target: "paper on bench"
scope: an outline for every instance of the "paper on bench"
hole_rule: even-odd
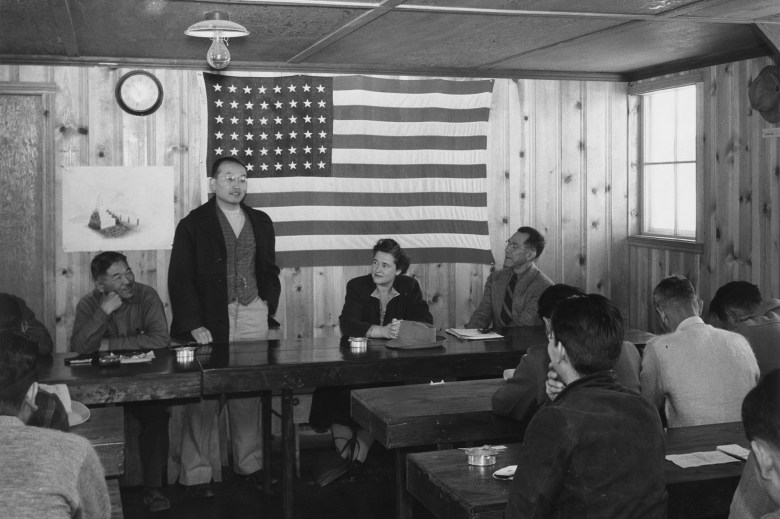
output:
[[[449,328],[445,331],[459,338],[467,340],[483,340],[503,338],[503,336],[495,332],[481,333],[479,329],[467,329]]]
[[[733,457],[716,450],[674,455],[667,455],[666,459],[683,468],[687,468],[708,465],[733,462],[738,461]]]

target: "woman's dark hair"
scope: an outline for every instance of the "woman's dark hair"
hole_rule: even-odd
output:
[[[405,274],[410,266],[410,260],[408,256],[397,242],[389,237],[385,239],[380,239],[373,248],[373,253],[380,252],[388,253],[393,256],[395,262],[396,268],[401,270],[401,274]]]

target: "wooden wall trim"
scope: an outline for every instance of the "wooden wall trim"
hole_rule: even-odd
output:
[[[31,95],[39,95],[51,93],[56,93],[57,89],[57,85],[53,83],[18,82],[0,82],[0,93],[8,95],[22,94]]]
[[[629,247],[640,247],[652,249],[658,249],[702,255],[704,250],[704,244],[691,241],[658,237],[641,235],[634,235],[627,238]]]
[[[640,83],[629,83],[628,88],[628,95],[641,95],[649,92],[666,89],[675,88],[702,82],[704,77],[702,71],[692,73],[681,76],[667,77],[644,81]]]

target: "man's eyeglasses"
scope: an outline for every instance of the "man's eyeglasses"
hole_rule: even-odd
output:
[[[233,183],[245,184],[247,180],[247,178],[248,177],[244,176],[224,175],[219,178],[223,180],[228,184],[235,184]]]
[[[510,240],[507,240],[506,244],[505,249],[508,250],[512,251],[522,249],[528,251],[533,251],[535,250],[524,246],[523,244],[519,244]]]

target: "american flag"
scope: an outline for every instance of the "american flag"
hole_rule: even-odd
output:
[[[208,121],[207,168],[219,157],[234,156],[248,165],[248,193],[244,202],[269,214],[276,232],[277,263],[282,267],[344,265],[363,265],[370,262],[370,250],[379,238],[391,237],[397,240],[415,263],[493,263],[488,234],[486,180],[486,149],[493,80],[406,79],[363,76],[324,77],[300,75],[269,77],[204,74]]]

